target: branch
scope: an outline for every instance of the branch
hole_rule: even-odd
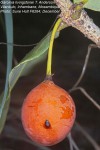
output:
[[[74,150],[72,141],[71,134],[70,132],[68,136],[68,137],[70,148],[70,150]]]
[[[71,135],[71,133],[69,133],[68,138],[70,145],[70,150],[73,150],[73,148],[76,150],[80,150],[76,143],[73,139]]]
[[[76,87],[69,90],[70,93],[76,90],[80,90],[88,99],[89,101],[90,99],[90,103],[91,101],[93,105],[99,110],[100,110],[100,105],[88,94],[84,88],[80,87]]]
[[[73,18],[73,15],[77,14],[78,12],[75,8],[75,4],[74,4],[69,0],[54,0],[57,6],[60,8],[61,12],[60,17],[62,18],[63,22],[64,22],[68,25],[73,27],[77,29],[81,32],[88,38],[90,39],[94,42],[95,42],[98,47],[100,46],[100,28],[94,24],[93,20],[88,16],[85,10],[83,10],[80,12],[79,12],[80,14],[78,18]]]
[[[71,89],[71,90],[79,85],[79,84],[84,76],[84,74],[85,74],[88,63],[90,55],[92,48],[96,48],[98,47],[94,44],[90,44],[88,47],[88,50],[85,58],[84,65],[83,65],[81,73],[78,79]]]
[[[82,128],[80,124],[76,122],[75,124],[76,124],[78,128],[81,132],[87,139],[92,145],[93,146],[95,150],[100,150],[100,147],[95,141],[83,128],[83,126]]]

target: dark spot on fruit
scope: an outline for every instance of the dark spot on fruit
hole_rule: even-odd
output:
[[[47,120],[46,119],[44,126],[45,124],[45,128],[47,128],[47,129],[51,127],[51,125],[49,121]]]

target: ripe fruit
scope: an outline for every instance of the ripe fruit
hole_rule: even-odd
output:
[[[72,99],[68,93],[63,89],[53,83],[53,81],[47,80],[45,80],[45,81],[41,83],[35,88],[30,91],[25,100],[22,109],[22,122],[27,135],[34,141],[44,146],[50,146],[56,144],[61,141],[67,136],[73,125],[75,118],[76,112],[74,103]]]

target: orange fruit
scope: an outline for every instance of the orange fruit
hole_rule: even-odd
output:
[[[53,81],[47,80],[45,80],[45,81],[41,83],[36,87],[30,91],[25,100],[22,107],[22,123],[27,135],[35,142],[44,146],[50,146],[58,143],[64,139],[67,136],[71,129],[73,125],[75,119],[76,113],[75,105],[70,95],[63,89],[53,83]]]

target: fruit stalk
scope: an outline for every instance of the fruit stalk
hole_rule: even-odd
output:
[[[47,69],[46,74],[47,78],[52,76],[51,68],[52,62],[52,52],[53,46],[55,35],[59,26],[62,21],[61,19],[58,19],[57,22],[56,22],[51,35],[50,44],[48,52],[48,56],[47,65]]]

